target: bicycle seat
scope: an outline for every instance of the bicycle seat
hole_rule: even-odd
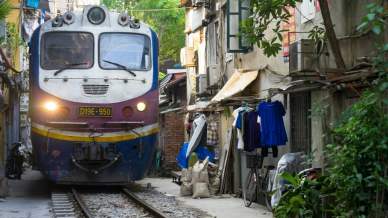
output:
[[[271,170],[275,169],[275,166],[271,165],[265,165],[264,168],[268,169],[266,170]]]

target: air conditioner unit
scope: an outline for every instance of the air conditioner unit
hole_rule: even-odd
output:
[[[194,32],[195,31],[203,26],[204,20],[206,23],[207,15],[207,9],[204,7],[196,7],[189,11],[186,22],[188,22],[188,26],[186,27],[190,32]]]
[[[185,47],[181,49],[180,55],[181,65],[185,67],[195,67],[196,65],[195,55],[194,48],[190,47]]]
[[[211,86],[217,83],[220,77],[220,66],[218,65],[211,65],[207,67],[208,83]]]
[[[300,40],[295,42],[291,44],[290,43],[289,52],[289,69],[290,73],[301,72],[311,72],[315,71],[314,68],[315,63],[314,62],[314,44],[312,40],[308,39],[302,39]]]
[[[197,74],[196,81],[196,90],[197,94],[202,94],[206,92],[208,85],[207,75],[205,74],[199,74],[198,76]]]

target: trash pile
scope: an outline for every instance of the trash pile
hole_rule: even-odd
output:
[[[216,165],[212,164],[208,157],[203,161],[197,161],[193,167],[186,168],[182,169],[180,192],[181,196],[191,196],[194,198],[207,198],[212,195],[217,194],[219,190],[220,180],[218,176],[217,171]]]
[[[180,172],[181,192],[181,196],[191,196],[194,198],[204,198],[221,193],[227,193],[224,191],[230,189],[224,187],[230,186],[231,183],[226,181],[231,179],[231,152],[228,152],[230,147],[230,142],[222,150],[219,156],[219,148],[218,123],[214,117],[214,115],[205,116],[204,114],[197,113],[190,126],[190,141],[183,143],[183,144],[176,159],[178,166],[183,170]]]

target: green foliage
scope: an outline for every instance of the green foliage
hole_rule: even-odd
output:
[[[360,101],[353,105],[348,113],[350,116],[333,131],[334,143],[327,146],[327,155],[330,166],[327,170],[331,187],[335,187],[335,201],[332,206],[335,215],[349,217],[367,217],[372,215],[381,216],[384,203],[381,197],[388,188],[388,117],[384,110],[387,106],[383,102],[388,98],[383,94],[386,93],[375,90],[365,92]]]
[[[321,26],[314,26],[309,32],[308,38],[313,40],[315,44],[326,40],[326,30]]]
[[[163,72],[159,72],[159,81],[163,80],[167,75],[167,74]]]
[[[152,27],[157,32],[160,42],[160,52],[159,57],[161,63],[171,60],[178,62],[180,55],[180,50],[185,44],[185,36],[184,32],[185,26],[185,13],[184,8],[178,8],[179,4],[179,0],[161,0],[157,1],[153,0],[141,0],[137,1],[125,0],[103,0],[103,2],[108,8],[120,11],[127,11],[131,15],[143,21]],[[155,9],[163,9],[161,10],[153,10]]]
[[[375,82],[376,86],[370,90],[365,92],[358,102],[353,105],[349,110],[344,113],[346,115],[338,127],[333,130],[334,143],[327,146],[327,156],[331,167],[327,169],[331,186],[336,187],[335,196],[335,202],[333,202],[333,212],[336,216],[357,217],[383,217],[387,208],[387,201],[383,199],[388,189],[388,116],[386,112],[388,105],[388,63],[387,59],[388,55],[388,44],[386,43],[377,47],[377,56],[373,59],[374,69],[379,75]],[[361,25],[357,28],[361,31],[365,31],[369,28],[377,36],[381,35],[384,31],[385,24],[381,17],[386,16],[386,13],[381,6],[374,4],[369,4],[366,8],[370,11],[363,19]]]
[[[307,178],[303,178],[299,176],[294,176],[287,173],[283,173],[281,177],[290,183],[287,187],[287,192],[282,197],[274,211],[274,216],[278,218],[286,218],[309,217],[313,218],[322,216],[323,210],[321,200],[323,190],[321,190],[322,186],[321,184],[324,182],[324,177],[321,177],[317,180],[311,180]]]
[[[23,43],[23,41],[17,29],[17,28],[16,24],[11,23],[7,23],[7,37],[5,41],[6,45],[7,48],[11,51],[16,51],[20,45],[21,46]]]
[[[378,35],[382,33],[385,25],[388,25],[387,21],[385,20],[388,16],[388,12],[386,10],[385,11],[383,6],[375,3],[371,3],[367,5],[368,15],[364,16],[361,23],[357,28],[358,31],[365,32],[371,31],[376,34]]]
[[[282,44],[281,42],[283,38],[281,33],[287,30],[281,30],[282,23],[287,22],[291,16],[291,15],[287,9],[287,7],[295,7],[297,2],[302,0],[252,0],[252,15],[245,21],[243,21],[242,28],[242,33],[251,43],[255,43],[259,48],[263,49],[264,54],[268,56],[268,57],[275,56],[281,51]]]
[[[9,1],[10,0],[3,0],[0,4],[0,20],[4,20],[9,13],[10,13],[11,9],[11,5]]]

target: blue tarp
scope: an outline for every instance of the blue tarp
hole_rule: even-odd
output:
[[[207,149],[209,148],[202,146],[198,146],[195,151],[196,154],[199,160],[204,160],[208,157],[209,157],[209,161],[213,163],[215,162],[214,160],[215,156],[215,153]]]
[[[188,158],[186,158],[186,154],[188,147],[189,144],[188,143],[184,143],[180,150],[176,159],[179,167],[184,168],[188,168]]]
[[[186,158],[186,154],[189,144],[190,143],[184,143],[181,148],[176,159],[179,167],[184,168],[188,168],[189,164],[189,158]],[[198,159],[200,160],[204,160],[208,157],[209,157],[209,161],[214,163],[214,160],[215,156],[214,152],[210,151],[204,146],[198,146],[194,151],[196,154]]]

